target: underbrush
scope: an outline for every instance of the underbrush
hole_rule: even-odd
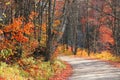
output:
[[[68,47],[68,49],[64,48],[66,47],[66,45],[62,46],[64,45],[59,45],[57,49],[59,53],[59,54],[64,55],[72,55],[73,54],[71,50],[71,47]]]
[[[77,51],[76,56],[80,57],[84,57],[89,58],[87,57],[91,58],[95,58],[104,60],[108,60],[118,62],[120,62],[120,56],[116,56],[111,53],[112,52],[107,51],[103,51],[99,53],[98,52],[94,53],[95,52],[90,52],[90,54],[88,57],[88,51],[85,49],[78,48]],[[71,48],[72,47],[68,47],[68,49],[65,49],[65,46],[59,46],[59,48],[58,49],[61,54],[66,55],[73,55]]]
[[[42,60],[38,59],[37,60],[32,57],[28,57],[30,58],[24,58],[15,63],[11,65],[9,63],[9,65],[4,62],[0,62],[0,80],[50,80],[48,79],[56,73],[59,73],[64,69],[66,68],[65,64],[59,60],[55,59],[57,60],[53,60],[53,61],[51,64],[50,61],[46,62],[42,62]]]
[[[82,49],[78,49],[77,54],[77,56],[84,57],[88,57],[100,59],[104,60],[108,60],[118,62],[120,62],[120,57],[118,56],[113,55],[111,52],[107,51],[103,51],[99,53],[97,51],[96,53],[92,52],[91,52],[89,56],[88,55],[87,51],[83,49],[82,51]]]

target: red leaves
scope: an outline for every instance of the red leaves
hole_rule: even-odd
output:
[[[4,78],[0,77],[0,80],[7,80]]]
[[[56,1],[56,5],[55,9],[57,10],[61,10],[62,9],[64,5],[64,1],[62,0],[58,0],[60,1]]]
[[[80,22],[83,24],[85,24],[86,23],[86,19],[84,18],[82,18]]]
[[[66,65],[66,69],[62,70],[62,72],[55,75],[48,80],[66,80],[72,73],[72,69],[71,65],[67,64],[69,63],[64,62]]]
[[[113,45],[114,44],[114,40],[112,36],[112,30],[105,25],[101,25],[103,26],[100,26],[99,33],[100,31],[100,40],[104,43],[109,43]]]
[[[111,9],[110,5],[105,5],[103,8],[103,12],[107,13],[108,14],[112,13],[112,7]]]
[[[115,17],[109,16],[105,16],[103,17],[102,17],[99,19],[100,23],[104,23],[108,21],[111,21],[113,24],[115,19],[113,18]]]
[[[101,25],[99,30],[101,34],[107,34],[112,35],[112,30],[105,25]]]
[[[99,19],[101,20],[98,21],[102,22],[106,21],[107,17],[106,16]]]

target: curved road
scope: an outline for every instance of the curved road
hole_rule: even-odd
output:
[[[108,63],[97,60],[89,60],[82,58],[76,58],[65,56],[61,56],[58,58],[64,61],[68,61],[67,62],[72,65],[73,69],[73,75],[71,77],[70,76],[68,80],[120,80],[120,68],[117,68],[113,67],[110,65]]]

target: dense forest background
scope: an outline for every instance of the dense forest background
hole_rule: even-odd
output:
[[[8,57],[11,59],[11,57],[15,57],[20,58],[22,55],[27,56],[34,55],[34,57],[43,56],[45,56],[45,61],[51,60],[51,59],[55,52],[57,47],[61,44],[66,45],[66,49],[70,46],[74,54],[76,54],[78,48],[86,49],[88,53],[89,56],[91,52],[93,52],[110,51],[112,54],[117,56],[120,55],[120,30],[119,26],[120,20],[120,0],[0,0],[0,46],[1,54],[0,56],[2,61]],[[8,54],[2,53],[4,51],[8,51]]]

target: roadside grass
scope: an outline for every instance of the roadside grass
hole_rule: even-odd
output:
[[[51,64],[50,61],[46,62],[42,62],[41,60],[36,60],[32,57],[28,57],[30,58],[25,58],[20,60],[16,63],[11,65],[7,64],[4,62],[0,62],[0,80],[47,80],[54,75],[54,74],[59,73],[66,68],[66,64],[65,66],[64,62],[61,61],[56,59],[52,61],[54,62]]]

